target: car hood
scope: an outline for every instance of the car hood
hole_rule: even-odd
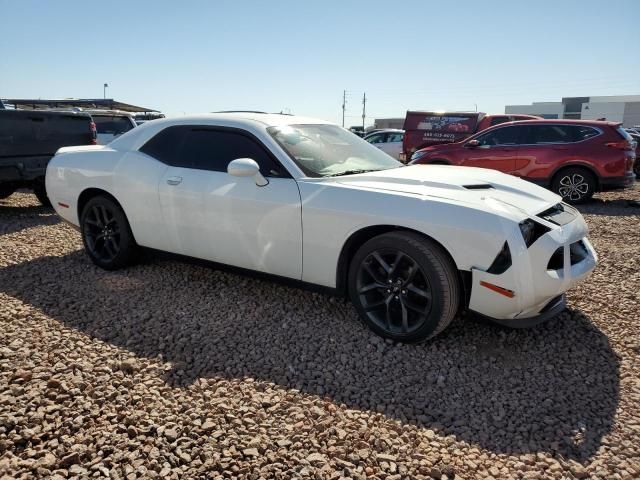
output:
[[[334,178],[337,183],[354,188],[374,189],[391,193],[410,194],[445,199],[471,205],[483,210],[489,209],[512,214],[519,212],[525,216],[535,215],[562,201],[560,196],[534,184],[495,170],[480,168],[437,165],[416,165],[387,170]]]

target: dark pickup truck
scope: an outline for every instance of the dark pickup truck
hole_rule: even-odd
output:
[[[43,206],[49,204],[45,189],[44,180],[47,164],[60,147],[96,144],[96,130],[94,122],[89,114],[78,112],[59,112],[28,110],[14,110],[0,109],[0,199],[8,197],[18,188],[31,188]]]

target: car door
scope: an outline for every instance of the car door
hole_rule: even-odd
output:
[[[559,159],[570,157],[576,147],[571,145],[576,134],[571,125],[553,124],[531,124],[526,127],[527,132],[518,157],[515,174],[525,178],[544,182],[549,181],[549,174],[554,168]]]
[[[380,149],[384,151],[395,159],[399,159],[399,156],[402,151],[403,132],[387,132],[384,143],[380,144]]]
[[[461,155],[460,165],[493,169],[508,173],[515,171],[519,148],[519,136],[522,132],[517,126],[505,126],[496,128],[475,137],[478,142],[476,146],[467,142]]]
[[[204,126],[184,126],[182,142],[172,165],[165,171],[158,188],[162,213],[168,232],[175,239],[176,253],[291,278],[302,279],[302,237],[300,193],[296,182],[258,140],[243,130]],[[263,176],[269,181],[266,186],[258,186],[254,178],[230,176],[227,172],[227,165],[236,158],[251,158],[257,162]]]
[[[365,140],[370,143],[377,148],[382,149],[384,145],[386,136],[386,133],[382,132],[378,132],[367,136]]]

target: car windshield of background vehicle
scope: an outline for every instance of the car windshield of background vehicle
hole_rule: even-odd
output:
[[[93,120],[96,125],[97,133],[102,134],[111,134],[118,135],[126,132],[132,129],[134,127],[127,117],[111,116],[103,116],[93,115]]]
[[[270,134],[285,150],[306,175],[313,177],[326,177],[385,170],[400,167],[404,165],[362,139],[335,125],[288,125],[279,127],[272,127],[268,129]]]

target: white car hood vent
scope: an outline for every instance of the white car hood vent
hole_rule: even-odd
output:
[[[569,223],[575,219],[577,212],[576,210],[569,206],[561,203],[558,203],[552,207],[538,214],[537,216],[557,225],[562,226]]]
[[[465,188],[469,190],[484,190],[494,188],[491,184],[473,184],[469,185],[463,185],[463,188]]]

